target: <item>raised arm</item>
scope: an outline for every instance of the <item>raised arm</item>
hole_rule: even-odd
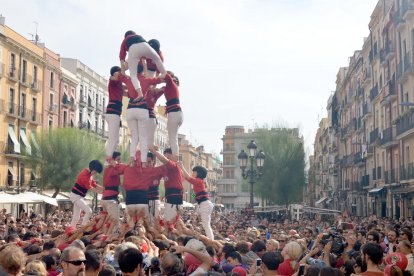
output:
[[[206,271],[209,271],[212,265],[214,265],[214,261],[212,257],[209,255],[196,250],[194,250],[181,246],[172,246],[172,248],[176,250],[177,253],[182,253],[186,252],[192,255],[202,262],[202,264],[198,267],[200,267]]]
[[[186,170],[181,161],[177,163],[179,164],[179,165],[185,178],[187,179],[191,177],[190,175]]]
[[[149,150],[157,157],[160,162],[164,164],[168,163],[169,160],[162,154],[160,153],[156,150],[154,149],[156,148],[150,148]]]

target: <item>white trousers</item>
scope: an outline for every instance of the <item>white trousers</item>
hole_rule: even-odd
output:
[[[164,205],[164,218],[165,222],[172,224],[176,222],[182,208],[182,205],[177,205],[165,202]]]
[[[135,158],[136,153],[138,144],[140,142],[141,158],[142,163],[147,161],[148,145],[148,139],[147,137],[148,133],[147,126],[149,117],[149,113],[147,109],[135,108],[131,108],[126,110],[126,119],[128,127],[130,130],[131,134],[130,157]]]
[[[176,112],[171,112],[167,113],[167,127],[169,142],[172,152],[172,153],[175,157],[179,155],[178,134],[179,127],[182,125],[183,121],[183,115],[182,111],[178,111]]]
[[[143,57],[150,58],[156,65],[158,70],[162,76],[166,76],[166,71],[162,62],[159,56],[151,46],[145,42],[140,43],[136,43],[130,46],[128,50],[128,56],[127,60],[130,73],[131,81],[133,85],[136,90],[141,88],[139,81],[137,77],[137,69],[139,61]]]
[[[149,200],[150,211],[150,215],[151,219],[155,219],[155,220],[160,218],[161,208],[160,204],[160,200]]]
[[[105,114],[105,120],[107,121],[108,125],[108,139],[106,143],[106,156],[111,156],[111,158],[114,151],[115,151],[119,143],[119,135],[120,125],[121,119],[119,115],[113,114]]]
[[[154,145],[154,139],[157,126],[156,118],[149,118],[149,119],[147,123],[148,139],[148,145],[150,146]]]
[[[107,213],[108,211],[108,215],[111,221],[115,225],[113,229],[114,233],[119,229],[119,221],[120,215],[118,202],[115,200],[101,200],[101,204],[103,208]]]
[[[141,218],[145,221],[147,221],[149,214],[148,205],[146,204],[129,204],[131,205],[126,205],[127,212],[130,218],[134,223],[138,221],[135,221],[136,218],[140,219]]]
[[[89,221],[90,218],[92,214],[92,209],[88,206],[83,197],[72,192],[70,195],[70,200],[73,204],[73,211],[72,215],[71,226],[77,227],[76,226],[79,220],[81,211],[84,211],[84,216],[82,222],[82,226],[86,225]]]
[[[214,207],[213,203],[209,200],[207,200],[202,202],[199,205],[198,212],[200,215],[201,219],[201,223],[205,231],[207,237],[213,240],[214,240],[214,236],[213,231],[211,225],[211,215]]]

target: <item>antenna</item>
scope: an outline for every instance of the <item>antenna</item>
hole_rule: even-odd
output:
[[[34,23],[36,27],[35,28],[35,34],[33,35],[34,34],[30,34],[32,37],[32,41],[37,45],[40,39],[38,33],[38,25],[39,23],[35,21],[31,22]],[[34,36],[34,40],[33,38]]]

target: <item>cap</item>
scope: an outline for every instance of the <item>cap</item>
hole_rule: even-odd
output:
[[[239,276],[247,276],[247,272],[243,267],[239,266],[238,266],[234,268],[233,268],[231,272],[235,272],[239,274]]]

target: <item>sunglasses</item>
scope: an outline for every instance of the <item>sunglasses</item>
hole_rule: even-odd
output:
[[[65,261],[63,262],[69,263],[76,266],[80,266],[82,263],[85,264],[86,264],[86,260],[76,260],[72,261]]]

